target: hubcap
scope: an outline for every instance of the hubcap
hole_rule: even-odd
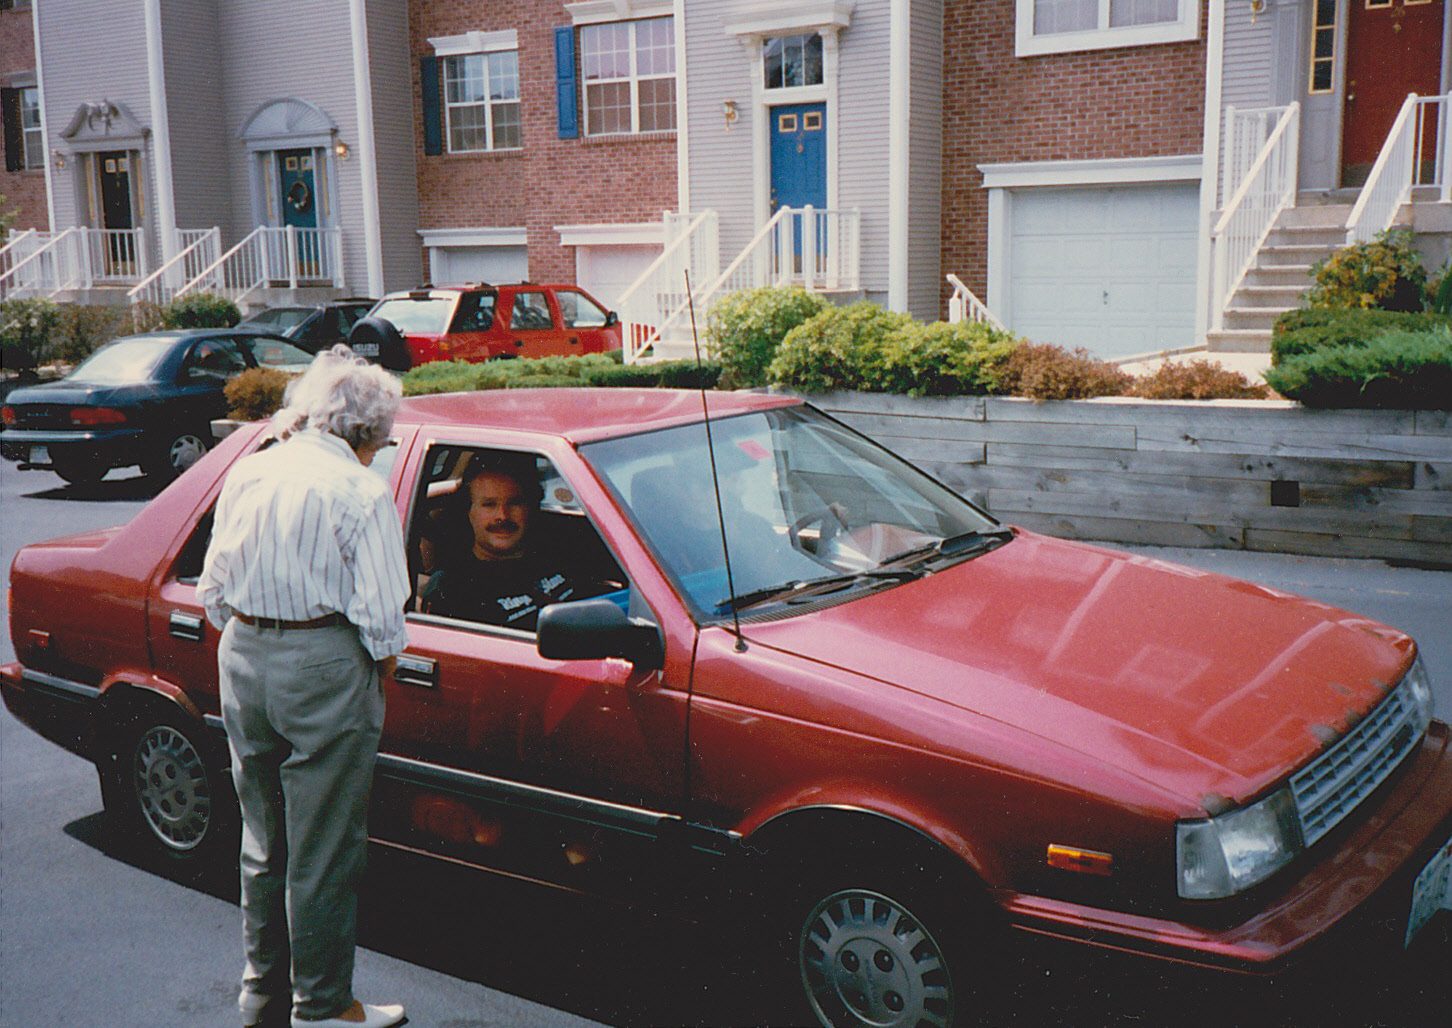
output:
[[[847,890],[833,894],[819,903],[803,926],[799,942],[800,968],[813,1008],[822,1024],[838,1028],[887,1028],[950,1025],[953,1017],[953,986],[940,948],[929,932],[900,905],[885,896],[862,890]]]
[[[205,766],[200,755],[185,736],[170,726],[158,725],[147,731],[135,749],[134,786],[142,816],[156,837],[168,848],[180,852],[190,851],[201,843],[208,829],[212,813],[212,796]]]
[[[206,449],[202,441],[198,436],[188,434],[177,437],[171,444],[168,455],[170,466],[179,473],[188,469],[201,458]]]

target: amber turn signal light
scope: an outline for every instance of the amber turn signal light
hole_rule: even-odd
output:
[[[1047,848],[1047,861],[1050,867],[1073,872],[1109,877],[1112,873],[1112,855],[1105,853],[1056,844],[1050,844]]]

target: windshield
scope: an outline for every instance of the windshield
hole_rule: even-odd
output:
[[[590,444],[580,451],[616,493],[662,565],[699,614],[714,616],[816,585],[878,585],[912,576],[902,562],[916,556],[969,556],[971,550],[957,541],[1005,531],[992,518],[890,453],[809,408],[796,407],[731,417],[710,423],[721,498],[719,521],[705,426],[697,424]],[[729,584],[721,539],[722,519],[731,558]]]
[[[448,322],[455,300],[453,296],[415,298],[405,296],[384,300],[373,310],[371,316],[389,321],[403,334],[443,334],[446,330]]]
[[[75,368],[68,377],[70,380],[101,384],[122,384],[142,382],[150,379],[158,366],[175,345],[174,337],[133,337],[112,342],[99,348]]]

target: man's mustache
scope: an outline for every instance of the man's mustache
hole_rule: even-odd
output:
[[[508,519],[498,521],[489,523],[486,527],[486,530],[492,532],[512,532],[517,531],[521,528],[518,524]]]

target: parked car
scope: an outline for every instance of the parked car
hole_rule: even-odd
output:
[[[522,463],[544,497],[528,531],[578,590],[572,600],[543,607],[536,627],[497,627],[408,605],[409,646],[390,681],[369,829],[377,843],[579,892],[773,928],[760,958],[797,989],[803,1014],[825,1026],[963,1025],[995,982],[990,958],[1028,935],[1226,972],[1271,975],[1347,948],[1360,961],[1393,959],[1448,902],[1452,820],[1452,730],[1432,717],[1433,693],[1411,637],[1360,617],[1232,579],[1008,527],[870,441],[793,398],[742,393],[711,395],[708,432],[700,392],[556,389],[406,399],[390,447],[372,466],[393,488],[418,589],[471,542],[459,478],[476,456]],[[268,443],[268,425],[245,425],[123,527],[23,547],[10,570],[13,663],[0,667],[0,692],[18,719],[97,765],[109,814],[162,857],[204,861],[235,850],[217,687],[215,630],[204,618],[195,587],[222,478],[240,456]]]
[[[620,350],[622,334],[617,316],[577,286],[521,283],[496,286],[486,284],[429,287],[386,295],[349,333],[348,344],[360,355],[394,370],[406,370],[414,365],[439,360],[485,361],[497,358],[563,356]]]
[[[266,308],[243,319],[237,327],[283,336],[309,353],[315,354],[338,343],[345,343],[352,326],[369,312],[376,303],[376,298],[355,298],[337,300],[318,305],[278,306]]]
[[[117,339],[97,349],[61,380],[14,389],[4,400],[0,452],[23,469],[50,469],[72,484],[97,482],[112,468],[139,464],[148,475],[169,480],[195,462],[212,444],[211,420],[227,414],[223,388],[231,376],[253,367],[271,367],[291,371],[304,371],[312,356],[283,338],[235,329],[200,329],[159,332]]]

